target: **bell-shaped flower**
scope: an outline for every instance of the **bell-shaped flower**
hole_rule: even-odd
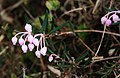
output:
[[[106,24],[104,23],[108,20],[107,19],[104,15],[101,19],[101,23],[104,24]]]
[[[48,59],[49,63],[50,62],[53,60],[53,56],[55,59],[61,58],[59,56],[55,54],[51,54]]]
[[[35,53],[35,56],[36,54],[37,58],[40,58],[40,54],[41,56],[40,51],[37,50]]]
[[[109,26],[111,25],[112,21],[109,19],[105,22],[106,26],[110,27]]]
[[[34,47],[35,46],[31,43],[27,45],[29,46],[28,47],[30,51],[32,51]]]
[[[31,44],[32,43],[34,38],[31,34],[29,35],[28,36],[28,40]]]
[[[36,46],[40,45],[39,44],[39,42],[37,38],[34,38],[33,40],[33,44]]]
[[[115,14],[113,14],[112,17],[113,21],[116,22],[119,20],[119,16]]]
[[[53,56],[50,55],[48,59],[49,63],[50,62],[53,60]]]
[[[32,32],[32,26],[30,24],[26,24],[25,26],[25,30],[29,32]]]
[[[25,41],[24,40],[22,37],[19,39],[19,44],[22,45],[23,45]]]
[[[26,53],[28,48],[27,45],[23,44],[25,45],[21,45],[23,46],[21,47],[24,53]]]
[[[41,47],[40,53],[44,56],[45,56],[47,51],[47,47],[43,47],[42,49]]]
[[[13,38],[12,36],[12,41],[13,45],[16,45],[17,41],[17,37],[15,35]]]

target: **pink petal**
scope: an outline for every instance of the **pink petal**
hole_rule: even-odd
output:
[[[118,15],[114,14],[112,16],[114,22],[117,22],[119,19]]]
[[[26,53],[28,48],[27,45],[22,45],[22,49],[24,53]]]
[[[17,41],[17,37],[12,37],[12,41],[13,45],[16,45]]]
[[[19,44],[22,45],[23,45],[25,41],[23,40],[25,39],[21,38],[19,40]]]
[[[31,44],[33,41],[34,37],[31,35],[28,36],[28,40]]]
[[[28,43],[28,47],[30,51],[32,51],[34,47],[34,45],[30,43],[29,45]]]
[[[36,46],[40,45],[39,44],[39,42],[37,38],[34,38],[33,40],[33,44]]]
[[[32,32],[32,26],[30,24],[26,24],[25,26],[25,30],[29,32]]]
[[[50,55],[48,59],[50,63],[53,59],[54,58]]]
[[[106,22],[106,26],[108,26],[108,28],[111,24],[112,22],[109,18]]]
[[[42,49],[41,47],[40,53],[44,56],[45,56],[47,51],[47,47],[43,47]]]
[[[101,19],[101,23],[104,24],[107,20],[107,19],[104,15]]]
[[[40,58],[40,51],[36,51],[35,54],[37,57],[38,58]]]

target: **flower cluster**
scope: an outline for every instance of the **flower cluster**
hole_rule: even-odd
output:
[[[45,38],[44,34],[38,34],[32,35],[32,26],[30,24],[26,24],[25,27],[26,32],[21,32],[17,33],[13,38],[12,36],[12,41],[13,45],[16,45],[18,41],[18,43],[19,43],[21,47],[23,52],[26,53],[29,48],[29,51],[32,51],[36,45],[37,49],[35,53],[35,54],[39,59],[41,55],[45,56],[47,51],[47,47],[45,45]],[[19,35],[21,35],[19,39],[17,39],[18,34]]]
[[[120,11],[113,11],[106,14],[106,15],[101,18],[101,23],[104,24],[102,25],[107,24],[105,25],[109,27],[112,23],[113,20],[114,23],[119,21],[119,15],[118,17],[117,13],[120,13]]]

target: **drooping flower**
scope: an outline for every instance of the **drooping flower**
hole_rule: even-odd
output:
[[[32,43],[34,38],[31,34],[29,35],[28,36],[28,40],[31,44]]]
[[[22,45],[23,45],[25,41],[24,40],[22,37],[19,39],[19,44]]]
[[[47,51],[47,47],[43,47],[42,49],[41,47],[40,53],[44,56],[45,56]]]
[[[35,56],[36,54],[37,58],[40,58],[41,55],[45,56],[47,51],[47,47],[45,45],[45,38],[44,34],[38,34],[32,35],[32,26],[30,24],[26,24],[25,27],[26,32],[20,32],[15,35],[12,39],[13,46],[14,45],[16,45],[17,41],[17,37],[15,36],[21,35],[18,42],[19,42],[20,45],[23,52],[24,53],[26,53],[29,48],[29,51],[32,51],[36,45],[37,49],[35,52]],[[26,43],[27,41],[27,45]]]
[[[35,53],[35,56],[36,54],[37,58],[40,58],[40,54],[41,56],[40,51],[37,50]]]
[[[49,56],[48,61],[51,62],[52,62],[53,58],[53,56]]]
[[[25,30],[29,32],[32,32],[32,26],[30,24],[26,24],[25,26]]]
[[[27,45],[22,45],[22,47],[21,47],[24,53],[26,53],[28,49]]]
[[[17,37],[15,35],[13,38],[12,36],[12,41],[13,45],[16,45],[17,41]]]
[[[113,14],[112,17],[113,21],[116,22],[119,20],[119,16],[115,14]]]
[[[108,20],[107,19],[104,15],[101,19],[101,23],[104,24],[106,24],[104,23]]]
[[[110,27],[109,26],[111,25],[112,21],[109,19],[105,22],[106,26]]]
[[[48,59],[49,63],[50,62],[53,60],[53,56],[55,59],[60,58],[59,56],[55,54],[51,54]]]
[[[32,51],[34,47],[35,46],[31,43],[27,45],[29,46],[28,47],[30,51]]]
[[[37,38],[34,38],[33,40],[33,44],[36,46],[40,45],[39,44],[39,42]]]

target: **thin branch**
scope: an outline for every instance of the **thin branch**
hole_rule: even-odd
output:
[[[95,54],[93,50],[89,49],[91,48],[89,47],[84,43],[82,39],[79,38],[79,41],[89,50],[92,54],[93,56]]]
[[[102,33],[105,32],[103,33],[116,36],[120,36],[120,34],[111,32],[104,31],[106,32],[98,30],[97,30],[74,30],[74,33],[71,31],[66,32],[62,32],[56,35],[59,36],[63,35],[72,34],[76,33],[87,32],[98,33]],[[54,35],[53,34],[49,35],[48,34],[45,36],[50,37],[54,37]]]
[[[63,16],[72,12],[82,10],[84,8],[76,8],[71,10],[70,10],[62,14],[60,17],[64,17]]]

